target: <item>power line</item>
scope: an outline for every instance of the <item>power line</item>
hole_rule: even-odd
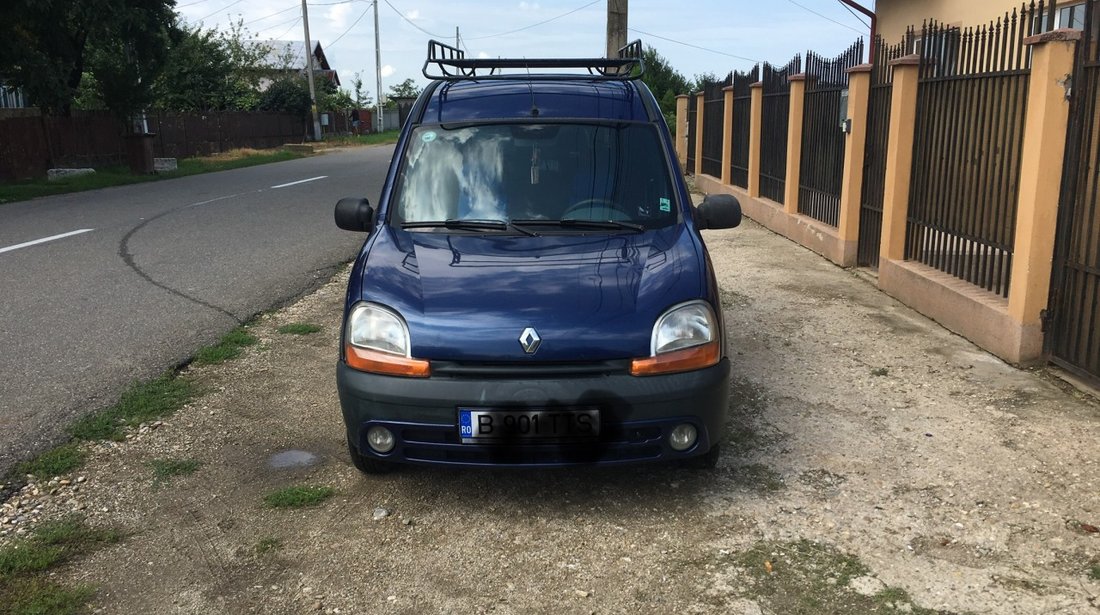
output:
[[[277,37],[274,37],[270,40],[283,40],[283,38],[298,26],[302,19],[301,17],[297,17],[289,28]],[[309,53],[309,50],[306,52]]]
[[[821,18],[854,31],[860,34],[864,34],[865,32],[838,21],[835,20],[813,10],[808,7],[793,0],[787,0],[788,2],[805,10]]]
[[[208,18],[232,7],[244,1],[242,0],[236,0],[230,4],[215,11],[197,20],[201,22]]]
[[[186,4],[174,6],[175,9],[183,8],[203,3],[208,1],[210,0],[195,0],[197,1],[190,2]]]
[[[435,34],[426,31],[407,17],[392,4],[387,0],[385,0],[385,3],[406,22],[418,30],[427,35],[436,39],[444,39],[449,38],[443,35]]]
[[[288,8],[271,14],[266,16],[246,22],[241,25],[248,25],[262,21],[270,18],[296,9],[300,9],[300,7],[296,5]],[[277,25],[272,27],[278,27]]]
[[[300,22],[302,18],[300,14],[299,15],[289,20],[272,25],[265,28],[257,31],[257,34],[279,28],[285,25],[297,22]],[[282,36],[274,38],[278,39],[282,38]],[[294,26],[291,26],[292,29]]]
[[[363,12],[347,29],[328,44],[328,48],[331,50],[340,39],[341,39],[357,25],[372,7],[374,3],[372,2]]]
[[[512,34],[542,25],[562,18],[599,3],[605,0],[594,0],[594,1],[567,12],[548,19],[513,30],[490,35],[474,37],[468,37],[464,40],[478,40],[490,38]]]
[[[760,63],[764,61],[755,59],[728,53],[712,49],[707,48],[654,34],[634,28],[627,28],[631,31],[650,37],[659,39],[704,51],[755,63]]]
[[[849,6],[841,0],[837,0],[841,5],[859,21],[868,28],[870,28],[870,24],[867,22]]]

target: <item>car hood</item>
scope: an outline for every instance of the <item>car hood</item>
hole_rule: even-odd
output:
[[[639,233],[552,234],[533,237],[493,233],[479,234],[406,231],[382,225],[370,245],[361,275],[349,290],[349,304],[360,300],[373,301],[396,309],[408,322],[413,357],[434,360],[474,362],[524,362],[597,361],[649,355],[652,326],[661,313],[672,305],[706,296],[701,246],[682,225]],[[536,330],[542,342],[534,354],[526,353],[518,339],[528,326]]]

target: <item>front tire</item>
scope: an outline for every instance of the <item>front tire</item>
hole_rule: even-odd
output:
[[[397,469],[397,465],[391,462],[383,461],[362,455],[354,444],[349,435],[348,440],[348,449],[349,455],[354,466],[362,473],[368,475],[378,475],[391,473]]]
[[[694,457],[684,461],[685,466],[690,469],[713,470],[717,465],[721,452],[721,444],[714,444],[707,453],[700,456]]]

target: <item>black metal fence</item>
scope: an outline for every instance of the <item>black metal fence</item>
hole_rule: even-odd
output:
[[[697,133],[697,97],[694,93],[690,93],[688,97],[687,147],[686,166],[685,173],[692,174],[695,172],[695,168]]]
[[[1048,316],[1051,325],[1044,341],[1051,360],[1073,371],[1095,378],[1100,377],[1100,289],[1100,164],[1100,86],[1100,34],[1100,0],[1088,0],[1083,37],[1078,44],[1065,157]]]
[[[838,223],[845,148],[845,134],[841,129],[841,123],[847,116],[847,99],[845,95],[848,85],[848,69],[861,63],[863,55],[863,41],[860,39],[834,59],[828,60],[811,51],[806,54],[806,93],[804,99],[799,185],[798,210],[803,214],[835,227]]]
[[[704,124],[702,138],[702,173],[718,178],[722,176],[722,170],[724,107],[724,95],[723,88],[732,84],[732,72],[724,81],[716,83],[708,83],[704,85]]]
[[[761,196],[783,204],[785,187],[790,93],[789,77],[801,72],[801,55],[796,55],[786,66],[777,69],[768,63],[763,63],[761,80],[763,85],[761,153],[760,188]]]
[[[732,120],[732,136],[730,158],[730,175],[732,184],[744,188],[748,187],[748,166],[750,139],[751,107],[751,85],[759,80],[759,66],[754,66],[752,70],[744,73],[735,71],[732,75],[733,103]]]
[[[866,135],[857,250],[857,265],[878,268],[881,246],[881,233],[884,190],[892,92],[892,82],[893,72],[889,62],[902,56],[912,46],[913,34],[911,28],[903,41],[893,46],[886,46],[881,37],[877,37],[874,46],[868,107],[866,121],[867,131]]]
[[[1042,4],[1011,13],[988,27],[962,30],[934,23],[924,25],[920,36],[921,57],[914,153],[906,235],[906,256],[997,294],[1007,296],[1010,282],[1025,105],[1030,71],[1030,53],[1022,42],[1038,25],[1035,16],[1042,14]]]

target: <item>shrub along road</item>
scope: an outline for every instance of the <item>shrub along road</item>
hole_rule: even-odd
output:
[[[740,229],[706,234],[720,278],[734,362],[729,443],[715,472],[666,467],[524,472],[409,469],[383,477],[363,477],[348,463],[333,376],[345,274],[310,296],[234,334],[180,376],[195,396],[175,413],[126,430],[124,440],[79,444],[87,464],[53,481],[38,478],[0,512],[24,517],[0,538],[0,585],[91,604],[104,612],[241,613],[657,613],[810,614],[971,612],[1016,614],[1097,612],[1100,576],[1099,404],[1041,373],[1013,369],[791,242],[748,222]],[[14,543],[35,554],[58,529],[45,522],[79,514],[90,528],[73,534],[118,537],[61,549],[72,556],[49,579],[63,586],[34,589],[44,574],[22,567],[3,580]],[[141,415],[136,408],[116,411],[119,419]]]
[[[340,150],[325,155],[235,170],[12,203],[0,207],[0,418],[0,477],[17,462],[60,438],[66,425],[79,416],[113,403],[131,381],[148,379],[190,358],[196,350],[258,312],[296,298],[328,279],[337,266],[351,259],[364,238],[336,229],[331,213],[338,197],[364,196],[376,201],[393,147],[383,146]]]

